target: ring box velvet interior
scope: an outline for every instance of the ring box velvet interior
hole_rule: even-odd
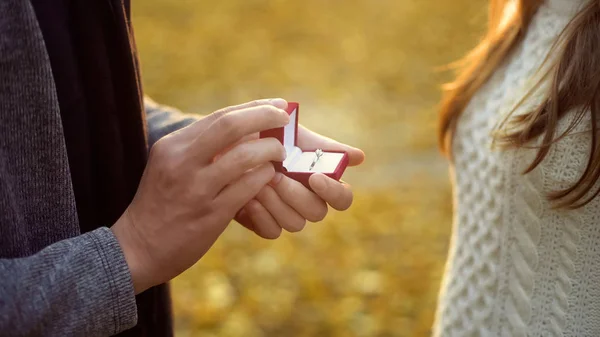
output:
[[[340,151],[330,151],[323,149],[323,154],[311,169],[311,165],[316,157],[315,149],[304,151],[297,146],[299,110],[299,104],[294,102],[289,102],[288,107],[286,111],[290,114],[290,123],[284,127],[268,130],[260,133],[260,138],[265,138],[272,137],[277,139],[284,145],[287,156],[283,162],[274,162],[275,170],[301,183],[310,189],[308,182],[310,176],[314,173],[321,173],[335,180],[339,181],[343,174],[349,162],[348,153]]]

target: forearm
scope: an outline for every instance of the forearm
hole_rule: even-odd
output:
[[[70,335],[93,336],[106,336],[118,333],[134,326],[137,321],[137,311],[133,287],[129,271],[117,240],[108,228],[101,228],[94,231],[71,239],[60,241],[29,257],[16,259],[0,259],[0,332],[12,336],[65,336]]]

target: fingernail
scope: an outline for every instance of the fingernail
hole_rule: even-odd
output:
[[[270,183],[272,185],[276,185],[280,182],[283,177],[283,174],[278,172],[276,172]]]
[[[288,105],[287,101],[281,98],[275,98],[269,100],[272,105],[281,109],[286,109]]]
[[[314,176],[309,179],[309,183],[313,190],[317,193],[324,192],[327,188],[327,184],[325,176],[318,174],[316,175],[312,175]]]

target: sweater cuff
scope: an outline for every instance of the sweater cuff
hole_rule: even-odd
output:
[[[137,324],[137,310],[134,287],[130,272],[120,245],[110,228],[102,227],[90,233],[98,249],[98,251],[102,259],[106,274],[108,275],[110,296],[111,300],[109,303],[113,306],[114,320],[114,334],[118,333],[131,328]]]

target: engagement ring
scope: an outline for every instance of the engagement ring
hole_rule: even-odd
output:
[[[315,158],[309,168],[309,171],[313,169],[316,164],[321,156],[323,155],[323,151],[321,149],[317,149],[315,152]]]

